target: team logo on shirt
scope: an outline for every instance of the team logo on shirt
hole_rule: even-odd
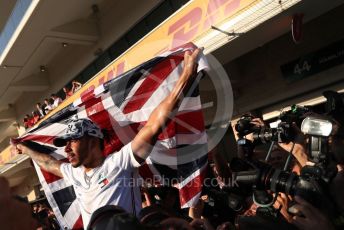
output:
[[[108,179],[105,177],[103,173],[100,173],[98,179],[99,182],[98,183],[101,187],[102,188],[109,183]]]
[[[101,189],[102,188],[109,183],[108,179],[106,178],[104,179],[97,184],[100,184],[101,185]]]

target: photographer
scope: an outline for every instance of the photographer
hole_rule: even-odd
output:
[[[237,154],[239,158],[244,159],[251,159],[252,157],[255,159],[259,158],[259,153],[255,152],[254,154],[253,137],[251,130],[252,129],[259,129],[265,127],[265,125],[261,118],[258,118],[251,115],[245,114],[244,116],[239,119],[237,123],[233,122],[231,123],[235,139],[238,144],[240,139],[242,139],[246,140],[244,144],[239,144],[238,146],[238,150]],[[238,132],[242,130],[244,132]],[[237,129],[241,129],[239,131]]]
[[[299,194],[311,201],[312,203],[332,217],[336,215],[333,206],[328,190],[329,184],[336,173],[334,161],[331,161],[330,150],[326,148],[328,139],[325,137],[311,135],[306,139],[297,126],[295,122],[302,118],[294,115],[304,115],[305,109],[301,108],[301,113],[296,109],[288,112],[281,115],[282,122],[275,128],[266,128],[262,120],[247,115],[242,117],[234,127],[238,132],[238,144],[239,150],[245,150],[240,155],[243,160],[233,163],[236,173],[244,184],[238,185],[240,187],[248,183],[253,186],[253,194],[266,194],[259,199],[257,213],[253,218],[257,221],[247,218],[241,219],[241,227],[245,226],[247,227],[260,226],[256,223],[261,222],[261,226],[270,225],[269,222],[277,220],[279,212],[289,222],[295,223],[296,226],[304,230],[302,223],[313,219],[319,217],[322,222],[321,226],[331,229],[331,223],[329,219],[316,208],[301,199],[298,199],[299,203],[294,206],[294,212],[295,216],[291,216],[289,212],[288,207],[292,198],[287,196],[283,193],[296,195]],[[292,167],[297,169],[300,164],[302,168],[300,176],[294,176],[286,170],[290,164],[289,157],[283,171],[268,164],[272,152],[273,146],[276,142],[286,151],[292,154],[297,160]],[[271,143],[268,155],[265,159],[265,163],[255,160],[259,158],[254,149],[257,143]],[[306,144],[310,145],[311,157],[307,157]],[[310,122],[316,122],[317,119],[313,120],[309,118]],[[274,192],[273,198],[267,198]],[[308,163],[309,159],[315,162],[316,163]],[[270,206],[270,199],[275,208]],[[305,208],[307,213],[301,213]],[[319,147],[318,152],[315,147]],[[256,196],[254,200],[260,197]],[[307,210],[313,210],[308,213]],[[281,195],[277,194],[282,191]]]
[[[324,229],[329,230],[333,230],[335,229],[333,225],[329,220],[329,218],[325,216],[322,212],[300,197],[296,196],[294,200],[298,203],[292,207],[302,212],[303,216],[299,216],[295,215],[292,219],[292,223],[299,229],[308,230],[322,230]]]
[[[329,117],[317,115],[317,117],[326,119],[331,120],[334,126],[331,136],[329,138],[329,143],[330,151],[337,165],[338,172],[329,185],[330,190],[330,194],[336,204],[338,211],[342,213],[344,212],[344,199],[341,192],[344,188],[344,170],[343,172],[344,164],[344,141],[343,128],[338,122],[333,119]],[[280,146],[287,151],[291,151],[294,157],[295,157],[302,167],[308,164],[313,164],[308,161],[308,154],[306,151],[306,147],[305,136],[301,132],[299,128],[295,124],[293,127],[297,134],[293,142],[288,143],[279,143]]]
[[[288,143],[279,143],[279,146],[286,151],[292,154],[301,166],[302,167],[304,167],[306,164],[308,160],[308,157],[307,157],[305,145],[306,143],[305,137],[301,131],[296,125],[294,122],[292,125],[292,129],[293,129],[295,134],[296,134],[293,140]]]

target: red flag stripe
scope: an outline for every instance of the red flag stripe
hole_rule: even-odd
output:
[[[153,108],[157,106],[152,97],[159,97],[166,96],[160,89],[166,80],[172,84],[178,77],[176,66],[181,65],[183,59],[185,48],[191,49],[196,47],[191,43],[182,47],[181,52],[171,54],[166,52],[164,55],[170,55],[153,67],[146,65],[147,77],[134,86],[133,90],[124,99],[128,104],[124,104],[119,108],[111,109],[113,97],[100,91],[101,87],[96,89],[91,88],[73,103],[74,106],[79,106],[78,110],[80,117],[86,117],[94,121],[103,129],[106,129],[107,138],[105,138],[105,151],[106,155],[119,150],[132,139],[141,128],[145,125],[146,121],[142,121],[152,111],[148,108]],[[201,144],[205,142],[205,131],[203,117],[201,111],[193,111],[200,108],[199,100],[192,98],[192,106],[183,107],[177,116],[166,124],[163,131],[158,137],[157,147],[162,147],[164,157],[169,160],[173,158],[173,151],[182,146],[190,144],[195,141],[202,140],[196,144]],[[185,185],[180,190],[181,203],[184,207],[188,205],[193,205],[195,198],[201,190],[204,171],[203,169],[198,176],[189,175],[185,180],[180,183]],[[37,136],[35,133],[29,134],[22,140],[30,140],[51,145],[55,136],[60,135],[64,124],[62,123],[55,126],[48,127],[39,130]],[[35,166],[44,187],[48,184],[48,194],[51,188],[54,190],[65,187],[64,182],[61,178],[38,169],[36,164]],[[73,214],[68,212],[63,218],[62,222],[69,221],[68,226],[74,229],[82,229],[82,222],[79,210],[73,210]],[[161,173],[153,164],[149,158],[146,164],[139,168],[139,172],[143,178],[152,179]],[[129,122],[136,122],[121,127],[117,121],[117,119],[129,119]],[[62,154],[63,149],[58,149],[54,155]],[[53,208],[56,213],[61,213],[57,206]],[[117,109],[123,110],[118,113],[116,113]],[[156,154],[160,149],[153,152]],[[51,193],[49,195],[54,200]],[[59,127],[58,130],[53,127]]]
[[[90,90],[81,95],[81,98],[82,104],[78,106],[81,106],[86,102],[94,98],[95,94],[94,93],[94,89],[93,89],[91,90]]]
[[[82,217],[81,214],[73,226],[73,228],[71,229],[76,230],[83,230],[84,229],[82,219]]]
[[[61,179],[63,178],[58,176],[57,176],[44,170],[41,167],[41,171],[47,183],[49,184]]]
[[[104,107],[101,97],[95,98],[94,99],[94,94],[92,94],[93,98],[92,99],[90,94],[88,97],[83,99],[84,104],[86,112],[88,117],[97,124],[103,130],[107,130],[107,135],[112,137],[107,139],[104,144],[105,144],[104,155],[107,155],[117,150],[117,151],[123,146],[113,129],[112,127],[110,115],[106,109]],[[113,140],[117,140],[118,141],[113,141]]]
[[[204,122],[203,117],[199,117],[202,116],[202,111],[198,110],[200,111],[192,111],[185,113],[176,115],[174,119],[169,121],[166,125],[162,132],[158,135],[158,140],[162,140],[173,137],[177,134],[190,134],[201,133],[205,131]],[[146,122],[139,122],[141,123],[136,123],[130,124],[131,129],[136,133],[144,126]]]
[[[55,137],[56,136],[42,135],[36,135],[38,134],[30,135],[30,134],[20,139],[20,142],[26,141],[31,140],[29,141],[34,141],[41,142],[47,144],[53,144],[53,140]]]
[[[46,171],[41,168],[42,175],[43,175],[45,179],[48,184],[52,183],[58,180],[62,179],[62,177],[57,176],[51,173]],[[66,158],[62,159],[60,161],[65,163],[69,163],[68,159]]]
[[[207,170],[205,169],[208,167],[204,167],[200,174],[194,178],[182,187],[179,191],[180,196],[180,200],[181,206],[183,206],[190,200],[200,192],[201,192],[203,183],[206,173]]]
[[[192,134],[196,132],[202,132],[205,130],[204,123],[203,114],[201,110],[195,110],[197,111],[192,111],[179,114],[175,115],[174,122],[177,124],[176,129],[176,133],[183,134]]]
[[[151,70],[149,75],[145,79],[132,97],[132,99],[128,102],[123,110],[123,113],[126,114],[140,109],[147,101],[164,80],[165,80],[174,69],[177,66],[183,61],[183,57],[175,55],[168,59],[164,60],[159,63]]]
[[[139,173],[145,180],[149,180],[148,179],[153,181],[154,177],[154,176],[148,165],[146,163],[142,165],[141,165],[139,169]]]
[[[192,111],[186,113],[178,114],[175,119],[169,122],[168,123],[163,131],[158,135],[158,140],[162,140],[173,137],[177,134],[193,134],[196,132],[204,132],[204,122],[202,118],[202,111]],[[125,127],[115,127],[115,130],[113,129],[110,119],[111,119],[107,111],[105,110],[90,116],[90,118],[96,122],[102,129],[106,129],[108,137],[105,141],[105,148],[104,155],[107,155],[113,152],[118,151],[127,143],[122,143],[119,137],[117,136],[121,133],[116,133],[116,129],[124,130],[127,129],[131,130],[131,135],[135,135],[145,124],[147,122],[135,123],[131,124]],[[29,134],[22,139],[24,140],[30,140],[45,144],[52,144],[52,142],[55,137],[53,136],[48,136],[32,134]]]
[[[202,111],[194,111],[176,115],[175,121],[170,121],[162,132],[158,137],[158,140],[162,140],[173,137],[177,134],[193,134],[196,132],[202,133],[205,130],[204,125],[204,121],[198,117],[202,115]],[[101,113],[93,117],[91,114],[90,118],[96,122],[102,129],[105,129],[110,132],[111,139],[117,136],[115,131],[111,132],[112,126],[109,115],[108,115],[107,111],[102,111]],[[40,142],[40,143],[51,144],[55,136],[48,136],[32,134],[29,134],[21,140],[30,140]],[[133,132],[134,134],[138,132],[140,128],[144,126],[146,122],[140,122],[131,124],[127,127],[118,127],[122,130],[129,127]],[[118,146],[113,150],[119,150],[123,145],[123,143],[120,144],[116,142],[115,146]],[[119,140],[119,138],[114,138]]]

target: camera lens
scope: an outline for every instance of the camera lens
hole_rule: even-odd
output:
[[[239,136],[244,136],[248,134],[253,132],[252,128],[255,125],[251,124],[252,118],[252,116],[246,115],[240,118],[235,126],[235,130],[238,132]]]
[[[253,134],[253,138],[255,143],[265,143],[273,141],[276,141],[277,137],[276,132],[277,134],[277,130],[274,128],[267,128],[259,130],[259,132],[254,132]]]
[[[281,192],[292,195],[295,191],[295,187],[297,183],[298,179],[298,178],[294,173],[290,173],[286,171],[278,170],[280,169],[275,169],[271,177],[266,179],[267,182],[266,187],[270,188],[273,192]]]
[[[237,183],[241,186],[250,185],[254,185],[256,189],[266,190],[270,190],[274,192],[281,192],[292,195],[295,193],[296,186],[299,180],[299,177],[293,173],[272,168],[271,166],[264,163],[260,161],[258,168],[259,169],[237,172],[234,174]]]

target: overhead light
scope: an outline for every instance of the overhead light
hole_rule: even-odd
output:
[[[299,106],[313,106],[326,102],[326,98],[323,96],[314,96],[313,98],[305,100],[299,101],[301,102],[296,102],[294,101],[289,104],[296,104]],[[286,111],[291,110],[291,106],[287,106],[282,109],[284,110],[271,110],[269,109],[261,111],[263,112],[263,120],[267,120],[278,117],[281,113],[282,111]],[[344,88],[340,88],[342,89],[333,89],[336,91],[341,94],[344,93]],[[342,87],[342,85],[337,86],[340,87]],[[320,92],[319,93],[320,95]]]
[[[66,48],[68,45],[68,43],[63,42],[62,45],[63,48]]]
[[[40,65],[40,72],[45,72],[46,71],[46,67],[42,65],[41,67]]]
[[[91,7],[93,13],[95,14],[99,13],[99,8],[97,4],[93,4]]]
[[[99,56],[102,55],[103,51],[103,49],[101,48],[97,48],[99,49],[95,50],[94,54],[95,56]]]
[[[1,65],[0,68],[4,69],[15,68],[21,68],[24,66],[20,66],[6,65]]]

